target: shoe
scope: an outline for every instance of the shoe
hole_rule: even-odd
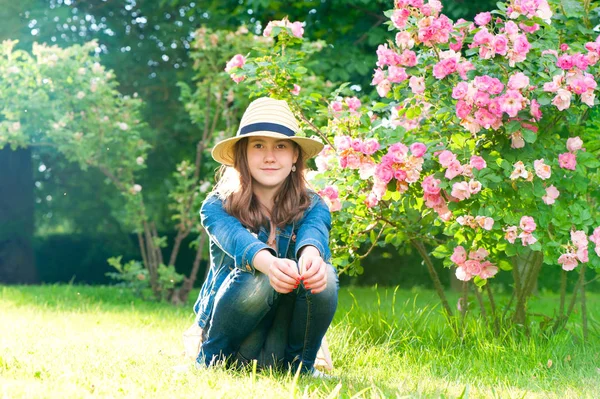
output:
[[[314,367],[312,371],[309,375],[313,378],[317,378],[327,380],[332,380],[336,378],[336,377],[325,373],[315,368]]]

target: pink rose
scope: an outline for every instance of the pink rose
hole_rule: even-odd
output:
[[[409,150],[407,146],[401,143],[395,143],[388,148],[388,153],[386,154],[390,156],[392,161],[400,163],[405,161],[407,155]]]
[[[482,188],[482,186],[480,182],[476,180],[470,180],[468,184],[470,194],[476,194],[480,192]]]
[[[464,267],[460,266],[456,269],[455,275],[458,280],[463,281],[469,281],[473,276],[468,273],[465,269]],[[460,302],[463,298],[459,298],[459,305],[457,305],[459,309],[460,311],[461,309]]]
[[[558,264],[562,265],[563,270],[568,271],[570,271],[577,267],[578,263],[575,255],[571,253],[565,253],[558,258]]]
[[[527,233],[531,233],[536,230],[536,224],[533,218],[529,216],[523,216],[520,221],[520,227],[523,231]]]
[[[483,279],[487,279],[492,277],[498,273],[498,267],[494,265],[490,262],[486,261],[481,264],[481,270],[479,274],[479,277]]]
[[[390,83],[387,79],[383,79],[376,87],[377,93],[378,93],[380,97],[386,97],[389,92],[391,88],[391,84]]]
[[[557,93],[552,102],[552,104],[556,106],[558,110],[562,111],[569,108],[572,95],[570,91],[563,89],[559,89],[555,92]]]
[[[519,132],[515,132],[510,136],[511,140],[511,148],[516,148],[514,149],[523,148],[525,144],[525,143],[521,133]]]
[[[440,80],[451,74],[456,71],[457,67],[457,62],[456,58],[448,58],[439,62],[434,66],[433,70],[433,74],[436,78]]]
[[[337,113],[337,112],[341,112],[343,109],[343,105],[341,102],[337,101],[334,101],[330,103],[330,107],[332,110],[333,111]]]
[[[521,238],[523,247],[524,246],[526,246],[534,244],[537,242],[537,239],[530,233],[524,231],[517,237]]]
[[[294,36],[298,38],[302,38],[304,31],[303,25],[301,22],[297,21],[292,23],[288,26],[291,28],[292,34]]]
[[[290,91],[290,93],[297,96],[298,95],[299,95],[301,88],[299,85],[295,84],[293,86],[293,90]]]
[[[379,151],[380,146],[379,142],[375,139],[374,138],[370,138],[366,140],[365,140],[363,144],[362,151],[365,155],[371,155],[377,151],[378,149]]]
[[[529,84],[529,79],[526,75],[521,72],[518,72],[512,75],[511,75],[509,79],[508,86],[511,89],[520,90],[525,88],[530,85]]]
[[[422,77],[412,76],[409,81],[409,85],[413,93],[417,95],[420,94],[424,93],[425,89],[425,81],[424,77]]]
[[[492,43],[495,53],[502,55],[506,55],[506,54],[508,50],[508,41],[507,37],[501,34],[495,36]]]
[[[494,223],[494,219],[490,218],[492,217],[477,216],[476,218],[475,216],[475,220],[479,226],[485,230],[489,231],[492,230]]]
[[[413,156],[420,158],[424,155],[427,149],[427,148],[423,143],[417,142],[418,143],[414,143],[410,146],[410,150]]]
[[[345,100],[345,101],[348,106],[350,110],[357,111],[360,107],[361,105],[361,101],[356,97],[347,97]]]
[[[584,248],[588,246],[588,238],[584,230],[580,230],[578,231],[572,231],[570,232],[571,240],[576,247],[579,248]]]
[[[576,254],[577,259],[581,262],[584,263],[588,262],[589,260],[588,248],[586,247],[582,247],[577,249]]]
[[[400,56],[399,64],[406,67],[412,67],[416,65],[417,63],[416,54],[415,52],[411,50],[405,49]]]
[[[414,40],[411,35],[409,31],[403,31],[396,34],[395,41],[397,46],[402,49],[408,48],[412,48],[415,44]]]
[[[378,68],[375,70],[371,84],[372,85],[377,85],[382,81],[385,79],[385,74],[382,69]]]
[[[559,166],[564,169],[575,170],[576,168],[577,163],[575,154],[568,152],[569,153],[565,153],[559,154],[558,158],[559,162]]]
[[[543,200],[545,204],[550,205],[554,204],[555,201],[558,197],[560,193],[559,192],[556,188],[556,187],[552,185],[546,188],[546,195],[542,197],[542,201]]]
[[[480,156],[473,155],[470,159],[470,163],[471,167],[476,168],[474,169],[480,170],[487,167],[486,161],[481,157]]]
[[[339,194],[338,189],[334,186],[329,185],[324,188],[324,189],[319,191],[319,195],[323,196],[321,197],[326,197],[332,200],[339,198]]]
[[[462,265],[466,260],[467,259],[467,255],[465,249],[461,246],[457,246],[456,248],[455,246],[453,253],[450,258],[454,263],[458,265]]]
[[[439,179],[435,179],[433,175],[428,175],[430,176],[425,177],[422,183],[422,185],[424,193],[432,195],[438,195],[440,192],[440,186],[439,186],[441,182]]]
[[[408,75],[406,73],[405,69],[402,67],[394,66],[390,66],[388,69],[388,75],[387,80],[390,82],[394,83],[398,83],[403,82],[403,81],[408,79]]]
[[[533,118],[537,121],[541,120],[542,114],[542,113],[540,109],[540,105],[534,98],[530,103],[530,112]]]
[[[229,73],[233,68],[240,68],[244,66],[246,61],[245,57],[244,56],[240,54],[236,54],[228,61],[225,68],[225,72]]]
[[[518,161],[513,165],[514,169],[510,176],[510,180],[515,180],[519,178],[527,178],[528,174],[522,161]]]
[[[334,137],[334,144],[338,151],[343,151],[347,149],[351,148],[352,140],[349,136],[343,135],[342,136],[338,136]]]
[[[463,171],[463,167],[462,166],[458,160],[451,161],[445,173],[445,177],[449,180],[451,180],[455,177],[461,175]]]
[[[471,194],[468,183],[463,181],[464,182],[460,182],[454,183],[452,188],[451,195],[456,198],[460,201],[470,198]]]
[[[468,118],[467,117],[470,113],[473,107],[466,102],[462,100],[459,100],[456,105],[456,114],[459,118],[464,119]]]
[[[464,99],[468,92],[468,84],[465,82],[459,82],[453,89],[452,94],[452,98],[457,99]]]
[[[499,97],[500,103],[500,109],[511,117],[516,117],[519,111],[524,108],[524,104],[526,100],[518,90],[508,89],[505,94]]]
[[[380,164],[376,167],[375,175],[377,178],[383,182],[388,183],[391,181],[394,175],[394,171],[392,167],[388,165]]]
[[[513,245],[517,237],[517,226],[510,226],[504,229],[505,233],[505,239],[511,243]]]
[[[365,200],[365,205],[369,208],[371,208],[377,205],[379,201],[379,200],[377,197],[377,195],[371,192],[371,194],[370,192]]]
[[[593,234],[589,237],[590,241],[594,242],[595,244],[595,250],[596,254],[600,257],[600,226],[594,229]]]
[[[239,83],[244,80],[246,76],[244,75],[237,75],[231,74],[230,76],[232,80],[236,83]]]
[[[581,149],[583,144],[582,140],[577,136],[576,137],[572,137],[567,139],[567,143],[566,146],[569,152],[574,152]]]
[[[468,274],[472,276],[477,275],[481,272],[481,265],[480,261],[471,259],[466,261],[465,262],[462,266]]]
[[[399,181],[404,181],[407,179],[407,175],[408,176],[406,171],[402,169],[396,169],[394,172],[394,178]]]
[[[556,65],[560,68],[564,70],[569,70],[573,68],[573,61],[571,56],[566,54],[559,57],[556,63]]]
[[[363,147],[363,143],[361,139],[357,138],[351,140],[351,147],[354,151],[358,152],[362,152]]]
[[[489,256],[489,252],[484,248],[481,247],[474,251],[469,252],[469,257],[471,260],[482,261],[488,256]]]
[[[550,178],[551,174],[551,170],[550,166],[545,164],[543,159],[539,159],[541,160],[535,160],[534,162],[534,166],[535,172],[538,177],[543,180]]]
[[[451,162],[456,161],[456,155],[452,153],[452,152],[448,150],[444,150],[438,156],[440,164],[444,167],[448,167],[449,166]]]
[[[483,12],[478,14],[477,14],[474,19],[475,24],[482,26],[488,24],[491,20],[492,17],[490,12]]]

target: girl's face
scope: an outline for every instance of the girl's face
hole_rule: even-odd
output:
[[[292,165],[298,160],[298,151],[295,144],[290,140],[267,137],[249,137],[247,147],[247,155],[248,167],[255,187],[265,189],[278,189],[291,172]]]

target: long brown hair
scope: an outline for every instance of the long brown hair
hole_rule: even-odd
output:
[[[248,138],[243,138],[236,143],[234,151],[235,157],[234,167],[221,166],[217,175],[218,182],[213,191],[223,200],[226,212],[235,217],[245,226],[250,228],[254,231],[258,231],[259,227],[268,225],[268,219],[261,207],[258,199],[253,192],[253,183],[247,160],[247,146]],[[305,167],[301,149],[291,140],[299,154],[296,163],[296,171],[291,173],[285,180],[276,194],[274,200],[274,204],[271,214],[271,221],[278,227],[282,227],[299,219],[310,204],[310,198],[307,191],[307,186],[304,175]]]

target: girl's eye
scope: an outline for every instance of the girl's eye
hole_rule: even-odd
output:
[[[257,144],[254,145],[254,148],[262,148],[262,144],[257,143]]]

